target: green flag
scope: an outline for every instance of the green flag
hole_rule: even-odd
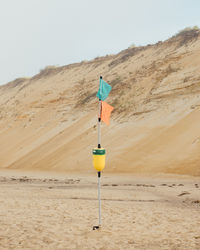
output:
[[[103,101],[107,98],[112,88],[110,85],[100,78],[100,84],[98,92],[96,96]]]

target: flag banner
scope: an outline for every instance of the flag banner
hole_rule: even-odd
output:
[[[110,105],[107,103],[103,101],[102,100],[101,115],[101,120],[103,121],[108,125],[109,125],[109,121],[111,113],[112,112],[114,108]]]
[[[100,84],[98,92],[96,96],[103,101],[107,98],[112,88],[109,84],[104,81],[105,80],[100,79]]]

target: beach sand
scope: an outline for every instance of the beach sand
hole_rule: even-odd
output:
[[[98,230],[93,230],[93,226],[98,225],[97,175],[88,176],[70,175],[65,174],[61,175],[38,173],[11,172],[1,172],[0,183],[0,249],[116,249],[192,249],[200,249],[200,178],[195,177],[172,175],[174,176],[165,175],[143,176],[113,175],[103,174],[101,179],[102,217],[102,227]]]

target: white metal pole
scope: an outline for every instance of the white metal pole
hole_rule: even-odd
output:
[[[99,207],[99,226],[101,226],[101,195],[100,191],[101,187],[100,179],[101,175],[101,172],[98,172],[98,193]]]
[[[101,104],[101,99],[99,99],[99,108],[98,123],[98,148],[101,148],[101,107],[102,109]],[[99,170],[98,175],[98,193],[99,209],[99,228],[101,225],[101,195],[100,190],[101,192],[101,185],[100,181],[101,173]],[[99,87],[101,92],[101,84],[102,76],[100,76],[100,85]]]

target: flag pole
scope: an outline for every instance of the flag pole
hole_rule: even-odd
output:
[[[100,193],[101,189],[101,184],[100,179],[101,175],[101,171],[98,171],[98,193],[99,209],[99,228],[101,225],[101,191]],[[102,109],[101,104],[102,106],[101,102],[101,99],[99,99],[99,108],[98,123],[98,147],[100,150],[101,146],[101,107]],[[100,76],[100,85],[99,87],[101,92],[101,84],[102,76]]]
[[[93,163],[94,167],[97,171],[98,177],[98,195],[99,215],[99,222],[98,226],[93,226],[93,230],[100,229],[101,227],[101,184],[100,180],[101,176],[101,173],[105,166],[105,157],[106,153],[105,149],[101,147],[101,130],[102,110],[102,100],[105,100],[107,97],[112,87],[108,84],[102,80],[102,76],[100,76],[99,87],[98,94],[97,92],[97,97],[99,97],[99,101],[98,120],[98,141],[97,148],[93,149]]]

